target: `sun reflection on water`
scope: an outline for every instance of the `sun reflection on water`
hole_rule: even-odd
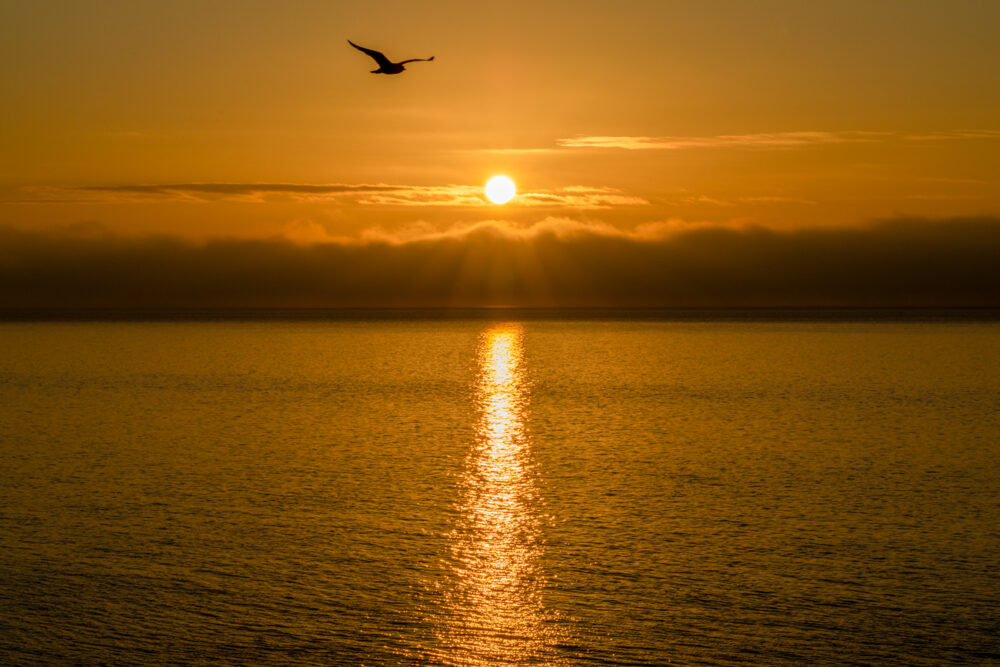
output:
[[[458,505],[458,526],[451,536],[451,583],[445,596],[446,613],[440,628],[447,658],[459,664],[553,663],[555,657],[546,651],[556,641],[556,619],[544,606],[540,594],[545,581],[540,562],[543,551],[542,521],[534,479],[526,421],[529,394],[523,359],[523,330],[517,324],[495,326],[482,334],[478,350],[477,403],[477,436],[466,463]]]

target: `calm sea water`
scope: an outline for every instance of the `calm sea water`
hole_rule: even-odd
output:
[[[1000,324],[986,322],[571,321],[426,320],[0,323],[0,662],[7,664],[730,664],[923,664],[1000,663]]]

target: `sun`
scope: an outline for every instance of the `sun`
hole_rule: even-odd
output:
[[[487,198],[492,202],[496,204],[505,204],[515,196],[516,192],[516,187],[514,182],[507,176],[499,175],[491,178],[487,183],[485,187],[485,193]]]

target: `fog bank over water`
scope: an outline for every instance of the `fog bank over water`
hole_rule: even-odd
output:
[[[0,308],[161,308],[536,306],[778,307],[783,306],[1000,306],[1000,217],[985,216],[948,219],[897,218],[855,227],[779,230],[756,227],[649,225],[625,232],[604,224],[549,219],[521,229],[489,222],[445,232],[365,235],[361,238],[304,244],[285,239],[218,239],[198,244],[167,237],[129,238],[105,234],[42,233],[0,227]]]

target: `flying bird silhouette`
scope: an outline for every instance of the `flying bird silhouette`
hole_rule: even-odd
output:
[[[365,53],[374,59],[380,68],[371,71],[371,73],[395,74],[402,73],[405,69],[404,64],[419,61],[433,61],[434,57],[423,59],[418,58],[405,60],[397,63],[391,62],[384,54],[379,51],[362,47],[348,40],[349,44],[355,48]]]

